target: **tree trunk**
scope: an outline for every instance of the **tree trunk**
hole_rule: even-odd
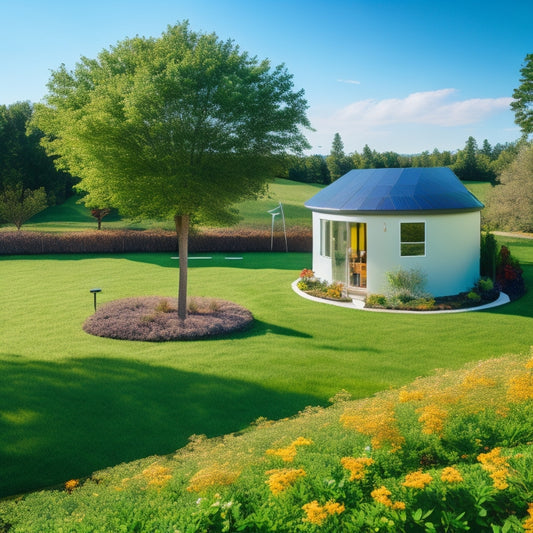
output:
[[[176,230],[178,237],[179,259],[179,276],[178,299],[178,317],[184,321],[187,317],[187,284],[188,262],[188,244],[189,222],[189,215],[175,215],[174,219]]]

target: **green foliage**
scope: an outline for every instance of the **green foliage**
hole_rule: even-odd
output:
[[[498,183],[490,192],[487,199],[487,205],[484,219],[492,228],[507,231],[514,231],[533,232],[533,143],[524,143],[514,161],[501,173]]]
[[[493,280],[495,279],[496,273],[497,242],[494,236],[491,232],[486,231],[481,233],[480,240],[480,275],[488,277]]]
[[[46,190],[48,201],[52,204],[61,203],[72,194],[72,187],[75,180],[68,174],[56,169],[52,160],[46,154],[40,143],[43,133],[35,128],[28,128],[33,112],[33,105],[28,102],[18,102],[9,106],[0,105],[0,190],[21,183],[24,189],[36,190],[42,187]]]
[[[513,100],[511,103],[511,108],[515,113],[515,123],[520,126],[522,132],[525,136],[533,132],[533,54],[527,54],[525,58],[525,62],[521,70],[520,86],[513,91]]]
[[[421,298],[428,298],[423,290],[426,282],[426,276],[422,270],[413,268],[411,269],[402,269],[400,268],[395,271],[386,272],[387,285],[386,295],[390,301],[404,303]]]
[[[34,215],[47,208],[47,200],[46,193],[43,187],[36,190],[24,189],[21,182],[15,185],[6,187],[0,195],[0,220],[4,220],[15,225],[18,231],[21,226]]]

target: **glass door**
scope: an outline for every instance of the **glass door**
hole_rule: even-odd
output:
[[[349,223],[349,232],[350,236],[349,251],[349,286],[357,288],[366,288],[367,280],[367,252],[366,223]]]
[[[332,272],[333,280],[342,283],[347,287],[349,283],[348,276],[348,250],[349,246],[348,241],[348,228],[346,222],[332,221],[332,239],[333,243],[332,250]]]

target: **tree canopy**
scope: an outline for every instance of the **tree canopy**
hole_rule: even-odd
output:
[[[499,179],[499,183],[492,190],[487,199],[487,212],[484,217],[489,224],[500,229],[511,231],[533,232],[533,144],[524,143],[516,158],[502,173]]]
[[[186,22],[168,28],[159,38],[138,37],[124,40],[99,54],[96,59],[82,58],[71,72],[63,65],[52,74],[44,104],[36,107],[35,124],[46,133],[45,144],[49,153],[58,157],[57,163],[81,178],[78,189],[86,191],[88,204],[115,207],[126,216],[158,218],[174,218],[179,237],[180,261],[180,315],[185,316],[183,294],[186,290],[187,238],[190,221],[225,222],[236,219],[231,207],[235,202],[262,194],[266,183],[281,163],[285,152],[298,153],[309,147],[302,131],[309,123],[306,115],[307,105],[303,91],[294,91],[292,77],[283,65],[272,68],[268,60],[261,61],[243,52],[231,41],[222,41],[214,34],[194,33]]]
[[[515,113],[515,123],[520,126],[522,133],[526,135],[533,133],[533,54],[528,54],[525,58],[525,63],[521,71],[520,86],[514,90],[513,95],[514,100],[511,104],[511,107]]]

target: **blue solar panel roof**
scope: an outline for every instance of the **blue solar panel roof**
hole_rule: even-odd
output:
[[[469,192],[452,170],[446,167],[429,168],[354,169],[349,172],[319,192],[304,204],[308,208],[321,211],[368,212],[420,211],[435,210],[440,211],[461,210],[466,211],[481,210],[484,206],[473,194]]]

